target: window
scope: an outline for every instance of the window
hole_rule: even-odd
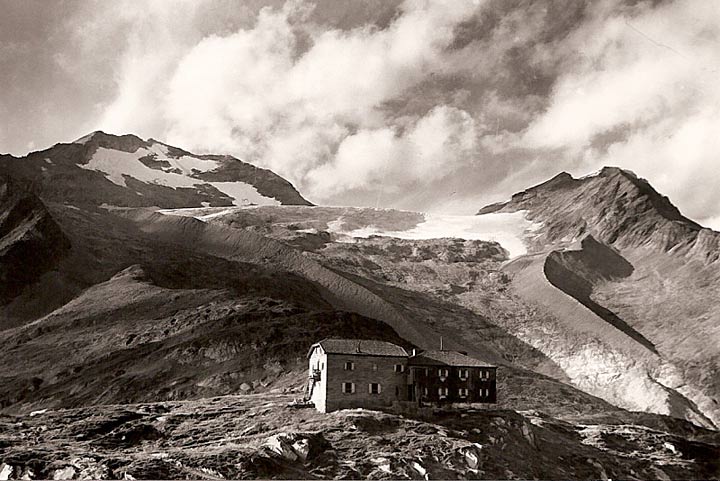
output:
[[[424,371],[425,377],[430,376],[430,368],[425,368]]]
[[[439,370],[438,368],[438,375],[442,378],[447,378],[449,374],[449,370],[444,368],[440,368]]]
[[[429,397],[429,390],[426,386],[424,389],[423,387],[423,396],[427,397],[428,395]]]
[[[490,390],[486,388],[481,388],[480,391],[480,396],[483,397],[489,397],[490,394]]]
[[[468,389],[466,388],[459,388],[459,392],[458,393],[461,398],[464,398],[468,396]]]
[[[465,368],[463,368],[458,370],[460,379],[465,380],[467,380],[469,377],[469,370]]]
[[[355,383],[345,382],[343,383],[342,384],[342,392],[347,394],[351,394],[355,393]]]
[[[395,394],[396,398],[399,397],[400,393],[400,389],[397,385],[395,388]]]
[[[395,364],[394,367],[394,371],[397,373],[403,373],[405,370],[405,365],[401,364]]]
[[[378,369],[378,367],[376,363],[373,363],[372,365],[372,369],[373,371],[377,371]]]
[[[369,393],[372,394],[380,394],[381,392],[381,387],[379,383],[370,383],[369,386]]]
[[[446,398],[448,395],[449,390],[445,387],[441,387],[439,388],[438,389],[438,394],[440,398],[441,399]]]
[[[489,371],[483,370],[481,372],[481,378],[484,379],[488,379],[489,377]]]
[[[344,365],[344,370],[349,371],[353,371],[355,367],[354,364],[354,362],[348,361],[346,361]]]

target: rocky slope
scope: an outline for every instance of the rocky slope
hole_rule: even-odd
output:
[[[305,348],[315,340],[332,335],[380,338],[422,347],[435,347],[442,334],[447,344],[503,364],[503,406],[516,409],[542,409],[555,414],[597,411],[616,412],[614,407],[558,381],[563,375],[543,354],[483,317],[450,303],[367,276],[358,275],[252,231],[138,209],[85,210],[63,204],[47,205],[72,247],[57,267],[26,287],[17,297],[2,307],[5,342],[0,349],[8,362],[0,373],[5,412],[26,412],[33,409],[117,402],[194,398],[247,390],[262,391],[276,387],[302,384]],[[478,241],[456,243],[447,244],[458,260],[504,259],[505,253],[499,246]],[[418,259],[434,257],[438,249],[430,243],[418,250]]]
[[[706,266],[720,260],[720,234],[702,226],[683,216],[670,200],[656,191],[648,182],[629,171],[613,167],[605,167],[598,174],[577,179],[564,172],[543,183],[513,195],[509,202],[490,205],[481,209],[477,214],[526,211],[529,218],[542,223],[542,227],[534,233],[532,243],[537,250],[544,250],[551,246],[561,246],[571,243],[587,234],[592,234],[597,240],[621,250],[639,248],[685,256],[689,260],[695,260]]]
[[[629,414],[611,419],[591,415],[565,421],[530,411],[468,410],[459,415],[455,412],[436,412],[427,419],[366,410],[346,410],[326,415],[311,410],[286,407],[293,395],[271,394],[262,396],[233,396],[193,401],[124,405],[37,412],[30,415],[0,417],[0,471],[13,479],[88,479],[255,479],[516,479],[711,479],[720,475],[718,434],[672,419]]]
[[[0,161],[0,173],[31,183],[39,197],[46,201],[66,203],[77,206],[92,205],[181,207],[281,204],[310,205],[289,182],[272,172],[224,155],[196,155],[152,139],[144,140],[132,135],[115,136],[101,132],[94,132],[72,143],[58,144],[44,151],[33,152],[22,158],[4,156]]]
[[[535,256],[513,262],[504,269],[513,275],[513,288],[521,298],[541,308],[557,321],[550,339],[529,341],[570,373],[577,385],[618,405],[672,414],[710,425],[720,422],[720,381],[717,367],[720,362],[720,334],[717,327],[720,311],[717,303],[706,301],[720,298],[720,233],[702,227],[681,215],[668,199],[658,193],[644,180],[627,171],[606,167],[596,175],[578,179],[561,174],[546,182],[513,196],[509,202],[486,207],[480,213],[521,211],[540,226],[527,239]],[[593,374],[585,366],[604,366]],[[526,340],[535,337],[518,331],[517,335]]]
[[[162,241],[142,231],[138,224],[110,212],[88,211],[60,204],[50,204],[45,212],[57,221],[53,226],[68,247],[47,272],[29,280],[11,300],[0,303],[3,363],[0,372],[0,406],[7,411],[27,411],[40,407],[189,398],[246,391],[260,391],[280,385],[303,384],[306,348],[318,339],[333,336],[379,338],[407,345],[387,324],[345,311],[332,293],[319,284],[277,266],[224,258]],[[40,245],[22,261],[41,260],[55,252],[56,244]]]
[[[495,206],[484,211],[522,212],[534,223],[524,236],[530,252],[507,263],[503,248],[485,242],[454,239],[401,239],[389,237],[347,237],[347,231],[416,229],[420,221],[403,212],[317,208],[309,209],[264,207],[250,211],[238,209],[184,213],[210,222],[261,233],[303,250],[320,263],[342,272],[358,276],[357,281],[390,299],[411,318],[451,338],[484,347],[491,346],[514,363],[574,385],[621,407],[675,415],[709,427],[718,424],[718,362],[717,305],[701,300],[720,298],[720,281],[711,250],[691,260],[686,256],[700,254],[698,239],[717,235],[682,217],[670,203],[631,173],[606,168],[596,176],[575,180],[563,175],[515,196],[509,205]],[[662,231],[675,232],[676,244],[668,245]],[[681,330],[676,322],[678,314],[685,322]],[[339,223],[351,226],[340,230]]]
[[[0,261],[2,265],[0,403],[12,434],[0,441],[6,472],[50,476],[61,470],[74,476],[230,476],[545,477],[688,477],[716,475],[717,441],[708,431],[655,414],[631,414],[623,409],[670,415],[712,429],[720,419],[718,306],[707,299],[720,299],[716,234],[686,219],[643,180],[614,168],[580,180],[559,176],[477,216],[438,216],[389,210],[277,205],[281,202],[306,203],[285,181],[228,157],[193,155],[151,140],[97,134],[19,159],[3,157],[0,167],[13,178],[0,191]],[[331,335],[391,340],[409,347],[435,348],[442,335],[447,347],[465,350],[500,365],[498,412],[440,416],[430,422],[368,412],[369,422],[393,426],[369,445],[343,433],[356,425],[347,412],[334,417],[284,410],[286,399],[263,406],[262,397],[241,397],[248,410],[238,410],[234,400],[176,402],[243,392],[297,390],[304,384],[305,350],[314,341]],[[191,410],[197,447],[179,441],[188,431],[160,426],[157,411]],[[315,442],[332,450],[310,463],[289,459],[293,444]],[[231,436],[237,451],[216,447],[215,422],[228,423],[226,411],[242,429]],[[288,437],[276,438],[270,451],[259,446],[286,424],[272,424],[264,415],[298,425]],[[562,452],[563,464],[550,449],[504,455],[534,438]],[[57,430],[26,413],[47,408],[57,410]],[[99,430],[84,425],[88,406],[97,406]],[[427,453],[410,461],[412,446],[424,444],[444,454]],[[53,446],[68,446],[67,435],[78,441],[69,459]],[[251,424],[262,418],[272,428],[255,434]],[[151,403],[137,409],[107,405],[138,402]],[[268,205],[243,209],[244,199]],[[509,467],[522,457],[523,471]],[[432,437],[432,428],[447,435]]]

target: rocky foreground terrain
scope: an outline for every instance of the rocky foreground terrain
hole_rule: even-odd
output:
[[[579,180],[563,174],[470,216],[444,216],[392,210],[311,206],[282,178],[226,156],[198,156],[153,140],[98,133],[21,158],[0,158],[0,286],[0,478],[388,477],[393,478],[710,478],[719,477],[720,373],[720,277],[718,250],[720,235],[682,216],[669,201],[636,175],[613,167]],[[498,405],[416,419],[383,412],[347,411],[326,415],[286,406],[303,392],[308,345],[328,336],[388,340],[409,348],[436,349],[441,335],[447,345],[498,364]]]
[[[469,409],[462,412],[438,412],[429,419],[406,417],[384,412],[358,409],[322,414],[314,410],[287,407],[294,395],[270,393],[264,395],[228,396],[209,399],[40,411],[25,416],[0,416],[0,473],[4,478],[103,479],[220,479],[231,478],[320,479],[528,479],[706,479],[720,476],[719,451],[720,434],[670,419],[627,413],[616,419],[600,415],[558,419],[537,412],[490,409]]]

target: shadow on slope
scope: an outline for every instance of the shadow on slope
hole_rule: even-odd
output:
[[[653,343],[629,325],[613,312],[595,301],[591,297],[595,284],[602,281],[615,280],[631,276],[634,267],[618,253],[588,235],[580,243],[580,249],[574,250],[553,251],[547,256],[543,267],[545,275],[550,283],[585,306],[601,318],[653,352],[657,354],[657,350]]]
[[[20,293],[26,286],[57,266],[62,257],[66,255],[70,247],[70,242],[40,200],[24,185],[9,178],[0,178],[0,305],[6,304]]]
[[[1,353],[9,368],[1,371],[0,405],[13,412],[29,410],[40,407],[67,407],[83,405],[197,398],[229,393],[259,391],[301,385],[308,346],[325,337],[354,337],[386,340],[411,347],[386,324],[354,314],[334,310],[322,300],[312,285],[289,274],[270,275],[266,281],[229,261],[219,259],[205,269],[192,263],[129,267],[107,281],[87,290],[67,304],[39,321],[9,331]],[[204,278],[212,270],[217,271],[210,279]]]

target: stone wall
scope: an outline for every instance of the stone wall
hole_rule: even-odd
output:
[[[326,405],[327,411],[347,408],[385,406],[389,406],[396,401],[403,401],[407,399],[407,358],[398,357],[328,354],[327,359],[327,368]],[[355,393],[344,393],[341,386],[346,382],[355,383]],[[369,389],[369,383],[379,383],[382,391],[378,394],[370,394]],[[354,370],[350,371],[343,369],[346,361],[354,362]],[[393,367],[397,364],[405,366],[405,373],[396,373]]]
[[[320,370],[320,380],[315,382],[310,400],[313,402],[317,410],[321,412],[326,412],[327,410],[326,404],[327,376],[327,356],[321,349],[316,347],[313,351],[309,360],[308,383],[312,382],[309,377],[316,368]]]

